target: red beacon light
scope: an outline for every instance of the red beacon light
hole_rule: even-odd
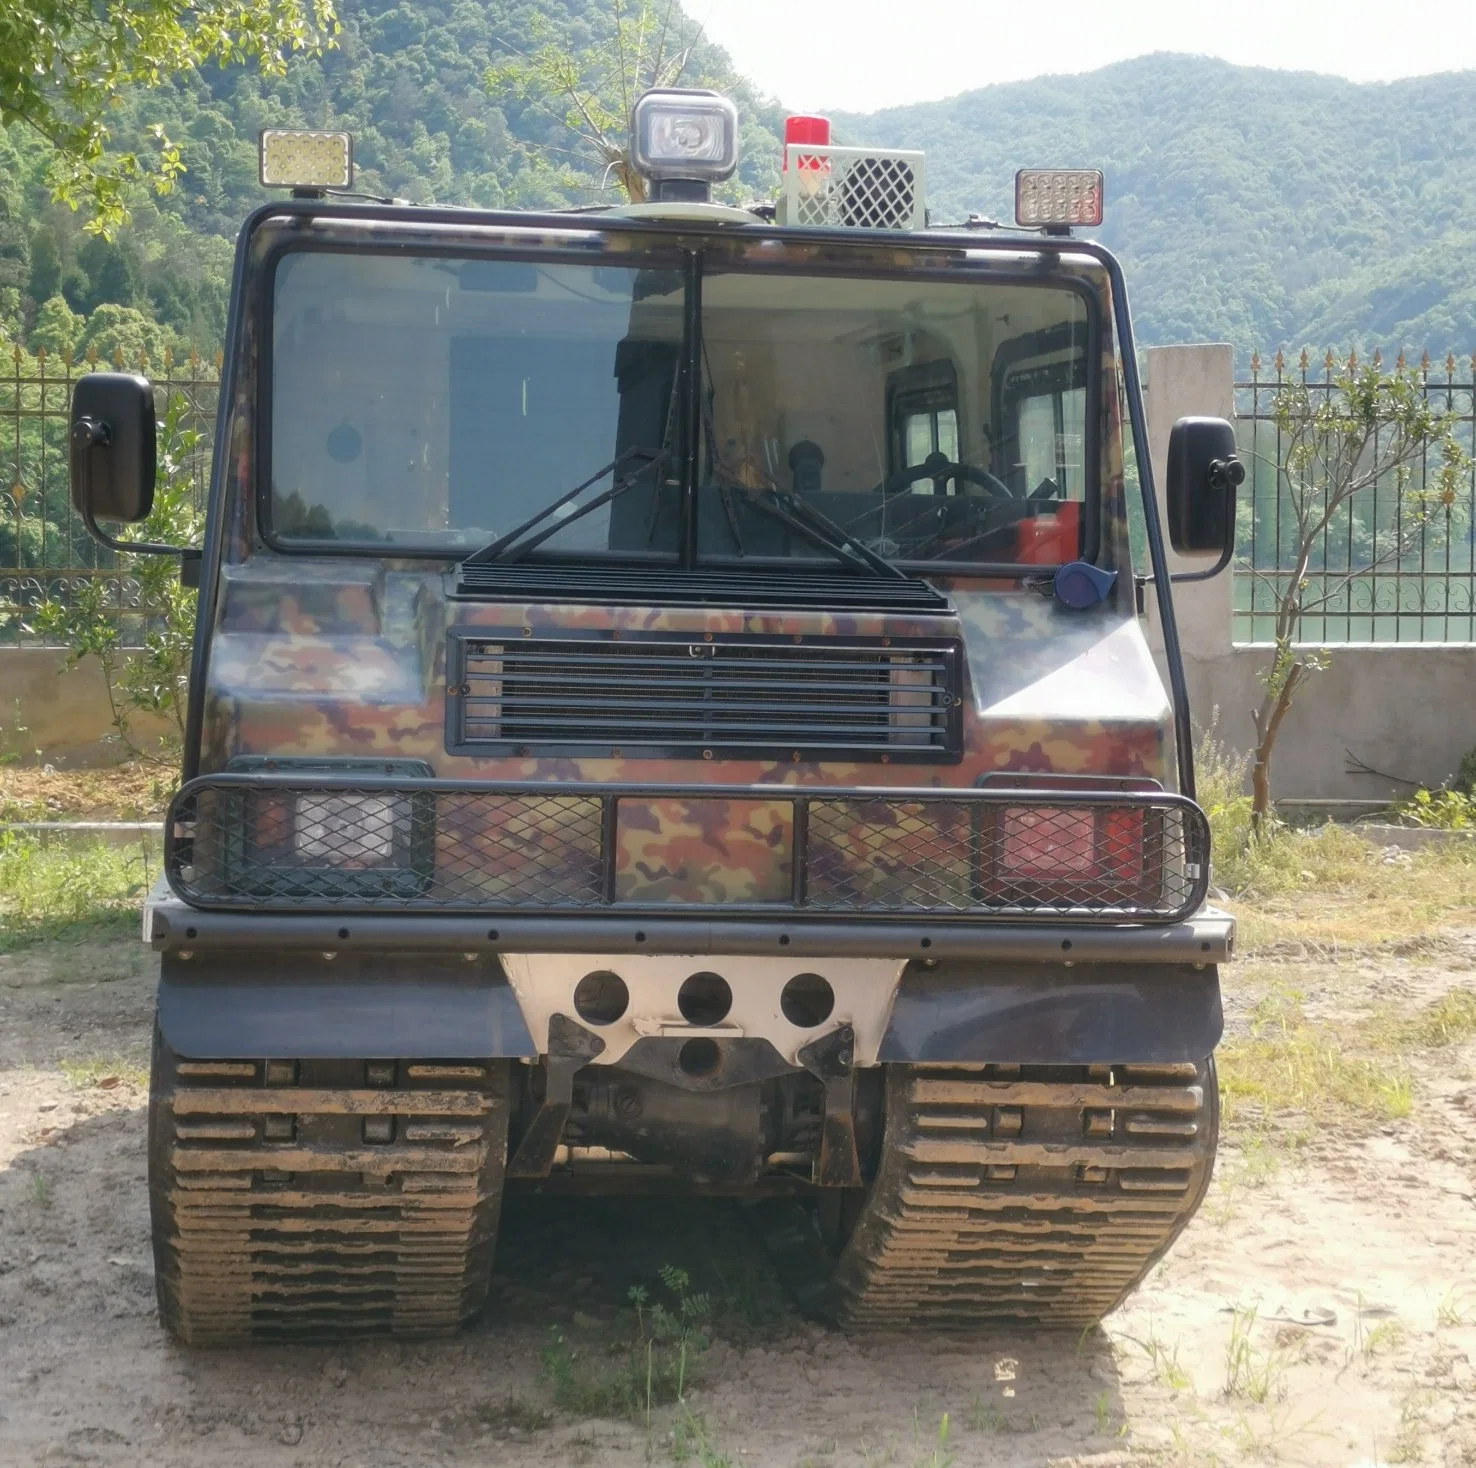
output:
[[[786,119],[784,133],[784,171],[788,170],[791,147],[808,145],[827,149],[831,141],[831,123],[829,118],[815,115],[794,115]],[[820,170],[826,166],[827,160],[821,157],[800,155],[796,160],[798,168]]]

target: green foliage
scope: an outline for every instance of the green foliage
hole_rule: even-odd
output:
[[[1256,69],[1202,57],[1158,53],[1073,76],[1046,76],[862,116],[837,116],[838,140],[922,147],[928,154],[927,181],[934,218],[962,219],[971,211],[1012,219],[1014,171],[1027,166],[1102,166],[1106,172],[1106,211],[1100,239],[1124,257],[1141,342],[1229,341],[1244,355],[1276,346],[1344,344],[1476,349],[1476,273],[1469,246],[1468,201],[1476,192],[1476,71],[1361,85],[1330,76]]]
[[[18,948],[84,930],[136,926],[138,902],[158,872],[158,853],[149,845],[117,846],[104,842],[60,842],[44,844],[14,831],[0,831],[0,951]]]
[[[53,357],[74,355],[86,324],[83,317],[72,310],[63,296],[56,294],[47,299],[37,310],[35,324],[30,337],[30,348],[34,352],[43,350]]]
[[[1467,790],[1456,788],[1434,791],[1419,788],[1409,799],[1396,806],[1396,814],[1405,823],[1421,827],[1445,830],[1476,830],[1476,795]]]
[[[560,162],[548,162],[549,144],[521,148],[531,172],[548,178],[558,191],[599,196],[614,187],[621,198],[640,202],[646,198],[646,182],[631,166],[628,150],[629,118],[640,93],[652,87],[703,86],[730,93],[743,90],[742,82],[731,74],[722,53],[700,45],[701,32],[674,0],[610,0],[610,26],[586,45],[570,45],[569,34],[535,23],[532,49],[523,50],[508,42],[509,55],[488,67],[482,79],[491,97],[513,101],[562,125],[568,134],[563,145],[551,149]],[[766,184],[774,185],[772,156],[778,140],[769,135],[771,157]]]
[[[1280,726],[1305,680],[1328,665],[1326,653],[1303,645],[1303,620],[1336,602],[1356,580],[1389,565],[1398,565],[1438,511],[1450,522],[1462,503],[1472,463],[1456,436],[1462,422],[1426,390],[1419,374],[1400,359],[1393,372],[1384,372],[1377,359],[1360,366],[1352,355],[1325,390],[1294,377],[1273,393],[1269,414],[1277,429],[1279,505],[1287,526],[1282,563],[1271,573],[1248,567],[1249,573],[1267,590],[1274,610],[1273,653],[1261,676],[1265,692],[1253,715],[1258,740],[1252,774],[1252,817],[1257,826],[1269,818],[1272,794],[1271,765]],[[1391,519],[1380,539],[1341,565],[1318,555],[1331,524],[1366,501],[1382,485]],[[1418,488],[1413,475],[1417,465],[1422,471]]]
[[[183,737],[189,667],[195,621],[196,591],[182,586],[176,556],[141,555],[125,557],[126,570],[139,584],[138,604],[146,619],[141,650],[125,649],[122,627],[108,605],[109,589],[105,578],[89,577],[65,600],[51,598],[37,607],[32,625],[38,634],[67,648],[67,667],[94,656],[103,670],[116,733],[132,754],[174,766]],[[203,519],[195,506],[188,459],[199,441],[200,431],[182,426],[187,406],[179,396],[171,398],[159,422],[158,465],[153,510],[132,538],[185,546],[198,545]],[[164,719],[173,728],[161,751],[144,747],[135,739],[135,720],[142,714]]]
[[[133,88],[155,88],[212,60],[224,65],[255,60],[266,72],[281,71],[290,52],[318,54],[336,29],[330,0],[118,0],[102,9],[78,0],[0,0],[0,124],[20,123],[43,138],[51,151],[46,174],[53,198],[74,209],[85,203],[95,230],[110,234],[127,218],[129,186],[147,182],[157,193],[169,193],[183,167],[178,152],[161,123],[147,128],[151,157],[141,148],[114,149],[110,116],[122,94]]]
[[[623,1417],[649,1425],[652,1408],[681,1401],[712,1341],[708,1332],[712,1303],[708,1294],[693,1292],[687,1272],[665,1265],[658,1271],[667,1300],[653,1300],[647,1288],[633,1285],[628,1295],[634,1314],[633,1333],[609,1342],[579,1342],[556,1327],[541,1355],[542,1377],[552,1387],[557,1407],[585,1416]]]
[[[1454,782],[1454,788],[1469,793],[1476,794],[1476,746],[1463,754]]]

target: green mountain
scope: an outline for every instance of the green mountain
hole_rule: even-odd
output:
[[[925,148],[933,219],[1010,218],[1013,170],[1021,166],[1101,165],[1107,172],[1107,219],[1100,236],[1124,257],[1142,341],[1230,340],[1243,352],[1302,345],[1476,350],[1476,266],[1467,201],[1476,197],[1476,72],[1368,86],[1316,75],[1247,69],[1201,58],[1157,54],[1086,74],[993,86],[941,101],[836,119],[838,139]],[[55,351],[212,350],[223,335],[232,241],[244,213],[267,196],[256,183],[256,131],[263,125],[351,126],[362,188],[417,200],[522,208],[585,200],[551,171],[570,138],[550,109],[485,92],[486,67],[554,35],[578,51],[611,34],[611,0],[340,0],[341,46],[319,61],[293,61],[284,77],[270,80],[240,69],[210,70],[158,91],[124,99],[116,132],[124,143],[161,121],[183,150],[187,171],[173,195],[137,200],[133,223],[113,243],[86,235],[80,219],[46,200],[41,143],[17,127],[0,133],[0,335]],[[746,116],[742,187],[749,197],[769,196],[777,183],[779,108],[741,81],[719,49],[697,41],[692,72],[727,79]]]
[[[1240,348],[1381,346],[1476,352],[1476,265],[1469,200],[1476,197],[1476,72],[1449,73],[1386,84],[1356,84],[1332,77],[1240,67],[1205,58],[1160,53],[1089,73],[992,86],[941,101],[836,119],[838,137],[926,150],[929,199],[934,219],[963,219],[972,211],[1005,220],[1012,218],[1014,170],[1021,167],[1099,166],[1106,172],[1105,219],[1100,238],[1124,258],[1139,335],[1148,343],[1225,339]]]

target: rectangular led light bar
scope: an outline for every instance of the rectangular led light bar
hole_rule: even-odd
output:
[[[1100,225],[1103,218],[1104,174],[1099,170],[1027,169],[1016,172],[1015,211],[1016,222],[1022,226],[1044,228]]]
[[[259,180],[263,186],[322,189],[351,187],[353,180],[352,135],[346,131],[264,128],[259,135]]]

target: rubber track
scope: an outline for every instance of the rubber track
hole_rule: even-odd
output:
[[[868,1329],[963,1328],[998,1320],[1081,1327],[1112,1311],[1166,1250],[1199,1206],[1211,1175],[1218,1125],[1218,1098],[1212,1060],[1201,1065],[1078,1069],[992,1066],[968,1069],[889,1067],[884,1140],[878,1170],[864,1207],[835,1267],[830,1308],[849,1326]]]
[[[505,1162],[509,1101],[505,1062],[217,1062],[180,1060],[156,1043],[150,1124],[150,1180],[158,1295],[163,1322],[184,1341],[195,1346],[372,1334],[423,1336],[451,1333],[483,1308],[490,1277]]]

